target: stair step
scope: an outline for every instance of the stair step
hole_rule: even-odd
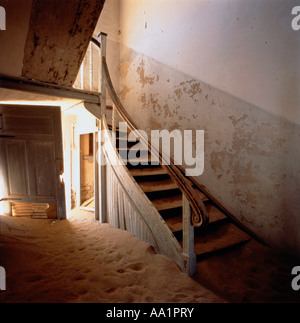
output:
[[[209,205],[208,207],[207,205],[207,211],[209,215],[209,224],[213,224],[220,221],[220,223],[225,220],[229,218],[225,215],[215,207],[213,205]],[[180,231],[182,231],[182,212],[180,215],[170,216],[170,214],[166,220],[165,218],[165,221],[168,225],[170,229],[173,233]],[[167,209],[169,205],[172,210],[171,206],[177,207],[181,207],[183,203],[179,203],[180,201],[178,196],[173,198],[175,199],[173,206],[171,201],[169,204],[165,203],[164,205],[160,206],[158,202],[152,201],[154,205],[158,210],[159,211]],[[160,199],[163,200],[168,200],[168,198],[166,199]],[[194,233],[197,234],[197,231]]]
[[[169,219],[165,219],[165,221],[172,233],[174,233],[179,232],[183,230],[182,221],[182,215],[176,215],[178,216],[167,218]]]
[[[139,144],[141,143],[136,143],[136,145],[132,147],[123,148],[121,147],[122,148],[119,147],[117,148],[119,152],[122,151],[124,151],[128,153],[130,151],[140,151],[144,153],[149,153],[147,149],[146,149],[141,145]]]
[[[217,230],[214,230],[210,232],[208,231],[202,234],[195,235],[195,253],[197,256],[201,256],[231,247],[233,246],[250,240],[249,236],[241,230],[231,223],[226,223]]]
[[[133,177],[138,177],[156,175],[163,175],[167,174],[167,171],[162,167],[145,167],[143,168],[136,168],[130,169],[130,172]]]
[[[145,193],[156,192],[164,191],[173,190],[178,188],[176,184],[170,179],[165,179],[167,180],[162,180],[154,182],[139,182],[139,184],[142,189]]]
[[[228,219],[228,217],[222,212],[214,206],[212,205],[206,205],[207,212],[209,215],[209,223],[212,223],[223,220]]]
[[[135,158],[128,158],[127,161],[131,163],[135,162],[144,163],[150,163],[151,161],[151,159],[149,155],[145,155]]]
[[[126,149],[122,148],[117,148],[118,151],[120,156],[124,159],[128,159],[129,158],[131,160],[136,158],[145,157],[145,159],[147,158],[148,154],[148,150],[142,150],[138,148],[133,147],[131,148]],[[151,163],[151,158],[150,161]]]
[[[127,166],[131,174],[136,180],[143,191],[148,197],[158,212],[160,212],[172,233],[176,236],[182,246],[182,195],[177,186],[169,176],[165,168],[161,167],[158,163],[154,165],[151,164],[151,153],[139,143],[138,137],[135,142],[127,142],[127,133],[117,130],[118,152],[127,157],[122,160],[127,161]],[[225,214],[212,204],[209,198],[203,193],[198,190],[198,195],[205,204],[209,215],[209,223],[207,227],[203,228],[195,229],[195,238],[194,250],[198,258],[213,254],[217,252],[240,244],[250,240],[249,236],[233,224]],[[135,151],[139,152],[140,157],[128,158],[128,152],[133,148]]]
[[[156,208],[159,211],[167,210],[176,208],[181,207],[182,207],[182,194],[180,194],[170,197],[159,198],[157,199],[151,200],[152,203]]]
[[[127,165],[132,166],[158,166],[160,165],[159,162],[151,162],[151,158],[150,155],[142,155],[142,156],[135,158],[130,158],[124,159],[126,158],[122,159],[127,161]]]
[[[128,141],[128,137],[124,136],[127,134],[124,132],[122,132],[116,131],[117,135],[116,133],[116,139],[118,140],[127,141],[128,144],[132,143],[136,144],[141,142],[139,137],[135,138],[135,140],[133,141]],[[118,135],[121,134],[121,136]]]
[[[118,137],[116,139],[117,148],[119,149],[123,149],[121,148],[127,147],[131,148],[138,144],[139,142],[140,141],[134,142],[128,142],[124,136],[124,138]]]

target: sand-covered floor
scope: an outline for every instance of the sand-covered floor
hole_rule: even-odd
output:
[[[68,220],[58,221],[0,216],[0,263],[7,271],[7,291],[0,292],[0,302],[65,302],[114,303],[203,303],[236,302],[300,302],[300,293],[291,289],[292,268],[300,264],[282,257],[275,251],[258,243],[253,240],[232,250],[199,261],[197,265],[198,273],[192,278],[183,274],[175,263],[164,256],[155,254],[151,246],[135,238],[132,234],[95,221],[93,213],[76,210]]]
[[[176,264],[164,256],[155,254],[149,245],[137,239],[131,234],[94,221],[92,213],[84,212],[75,212],[71,218],[63,221],[41,220],[26,218],[16,218],[1,216],[0,239],[0,265],[6,269],[7,275],[7,291],[0,293],[0,302],[56,302],[139,303],[168,303],[223,302],[223,300],[180,271]]]

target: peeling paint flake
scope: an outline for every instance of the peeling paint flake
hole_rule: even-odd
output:
[[[190,98],[194,100],[194,102],[198,102],[199,101],[197,96],[201,95],[202,91],[200,82],[197,81],[193,79],[184,82],[180,82],[180,85],[182,89],[182,93],[183,93],[187,94]],[[182,95],[183,94],[181,94],[180,99]],[[180,89],[176,90],[177,91]]]
[[[229,119],[232,120],[233,125],[235,126],[239,123],[247,119],[249,117],[245,114],[240,118],[238,119],[234,116],[229,116]]]
[[[174,92],[175,96],[176,94],[177,99],[181,99],[183,93],[181,89],[179,88],[180,89],[176,89]]]
[[[145,64],[143,60],[142,60],[140,64],[141,65],[137,67],[137,72],[139,76],[139,81],[142,85],[142,87],[143,87],[148,84],[152,85],[154,83],[155,77],[153,77],[145,76],[145,72],[144,68]]]

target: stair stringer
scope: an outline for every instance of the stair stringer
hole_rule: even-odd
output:
[[[138,238],[152,245],[156,252],[168,257],[177,263],[182,270],[184,266],[182,253],[184,251],[164,220],[130,173],[117,151],[109,132],[107,124],[105,122],[104,127],[105,134],[104,153],[106,163],[107,193],[106,191],[107,201],[107,222],[116,228],[123,229],[130,232]]]

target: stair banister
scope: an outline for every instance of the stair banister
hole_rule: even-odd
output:
[[[162,166],[165,167],[171,177],[176,183],[182,192],[184,193],[190,204],[192,209],[192,222],[195,227],[200,227],[208,223],[208,214],[206,210],[205,205],[199,197],[197,191],[193,186],[192,182],[182,173],[182,170],[171,162],[170,165],[164,165],[168,163],[163,163],[164,160],[161,154],[157,151],[155,151],[149,142],[141,136],[142,141],[146,142],[153,153],[157,154],[157,155]],[[108,91],[118,113],[122,119],[126,122],[128,126],[131,131],[138,129],[134,123],[128,118],[126,111],[119,98],[115,90],[111,80],[110,75],[107,64],[105,55],[102,55],[102,68]],[[103,45],[102,43],[105,39],[104,48],[106,48],[106,39],[107,35],[103,33],[99,33],[100,37],[98,42],[96,39],[92,38],[92,42],[101,48]],[[104,90],[102,87],[102,94]]]
[[[168,165],[160,153],[152,147],[148,141],[140,135],[140,140],[148,145],[148,147],[159,159],[160,164],[165,168],[170,176],[180,189],[183,195],[183,212],[182,216],[183,226],[183,244],[182,267],[185,272],[192,275],[196,272],[196,257],[194,251],[194,227],[200,227],[205,225],[209,222],[207,210],[204,204],[193,184],[184,174],[181,169],[172,162]],[[117,94],[112,83],[106,60],[106,46],[107,34],[103,33],[98,34],[99,39],[92,38],[92,42],[101,49],[101,95],[101,127],[103,130],[103,123],[105,119],[106,109],[106,90],[107,90],[113,103],[112,120],[113,121],[112,128],[114,134],[116,130],[115,121],[116,118],[115,113],[117,112],[123,121],[127,123],[128,127],[131,131],[136,131],[137,127],[128,117],[126,111]],[[105,200],[106,200],[104,187],[106,186],[105,170],[105,166],[101,166],[100,175],[101,180],[100,205],[100,220],[105,222]]]

